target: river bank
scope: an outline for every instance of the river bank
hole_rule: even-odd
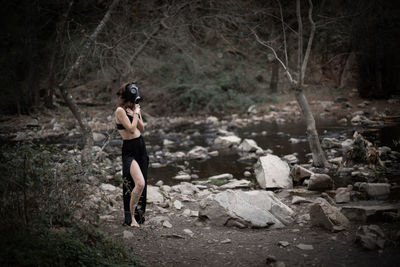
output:
[[[111,106],[86,107],[85,112],[92,118],[90,124],[94,133],[95,145],[93,155],[98,158],[94,165],[95,172],[89,179],[87,200],[82,202],[94,206],[99,218],[98,225],[117,240],[124,242],[145,264],[150,266],[177,265],[213,266],[218,265],[263,265],[267,262],[279,266],[330,266],[347,265],[354,266],[382,264],[389,267],[400,260],[394,251],[398,245],[398,233],[395,212],[397,203],[399,159],[398,134],[399,128],[397,123],[399,103],[395,98],[389,101],[367,102],[337,97],[333,100],[310,100],[317,122],[318,131],[332,168],[320,169],[311,166],[301,115],[296,103],[291,100],[278,104],[251,108],[245,113],[227,115],[222,117],[209,116],[191,117],[168,117],[148,118],[144,135],[150,156],[149,185],[149,203],[146,223],[142,229],[134,229],[121,226],[122,216],[120,149],[121,141],[115,133]],[[229,215],[223,223],[216,223],[211,211],[207,209],[205,199],[244,192],[262,192],[255,165],[263,156],[276,155],[292,172],[290,179],[295,187],[272,188],[277,200],[290,210],[290,219],[284,223],[284,228],[272,229],[271,224],[261,227],[243,214]],[[16,142],[30,139],[35,142],[58,145],[74,157],[79,158],[80,134],[76,124],[66,108],[61,107],[52,114],[45,112],[28,117],[2,119],[1,139],[5,142]],[[321,197],[337,210],[351,205],[350,212],[365,212],[365,221],[352,221],[339,231],[335,227],[319,226],[310,213],[311,207],[327,205]],[[370,141],[386,168],[381,170],[378,162],[363,162],[343,167],[345,152],[354,147],[355,132],[360,133],[364,140]],[[384,236],[375,233],[375,240],[384,239],[384,245],[376,244],[372,251],[365,251],[362,246],[354,242],[360,234],[359,226],[377,223]],[[318,190],[310,190],[309,185],[312,174],[296,177],[296,170],[301,167],[315,174],[324,174],[330,177],[329,185]],[[385,184],[383,193],[379,195],[370,192],[374,184]],[[366,211],[363,207],[380,206],[384,210]],[[345,196],[345,201],[336,199],[336,195]],[[213,201],[214,208],[218,208],[218,203]],[[270,198],[263,198],[263,203]]]

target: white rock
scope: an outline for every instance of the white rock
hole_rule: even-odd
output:
[[[263,149],[258,146],[256,142],[252,139],[244,139],[240,145],[239,145],[238,149],[241,151],[246,152],[250,152],[263,151]]]
[[[284,223],[289,223],[293,221],[292,217],[293,211],[279,200],[274,194],[273,192],[263,191],[261,190],[245,192],[240,190],[228,190],[217,194],[213,194],[202,200],[200,204],[200,216],[204,216],[210,219],[213,224],[220,225],[224,225],[229,221],[236,221],[244,225],[252,227],[261,227],[280,228],[284,227]]]
[[[216,145],[220,145],[224,147],[230,147],[233,145],[239,145],[242,139],[237,136],[233,135],[230,136],[220,136],[215,139],[214,144]]]
[[[299,243],[301,244],[296,245],[296,247],[302,250],[312,250],[314,249],[312,245],[305,244]]]
[[[157,181],[157,183],[155,185],[159,187],[160,187],[165,183],[161,180]]]
[[[93,137],[93,141],[95,142],[99,142],[107,138],[106,137],[105,135],[101,133],[94,132],[92,133]]]
[[[172,228],[172,224],[167,220],[166,220],[162,223],[163,227],[168,228]]]
[[[183,206],[181,202],[179,200],[175,200],[173,203],[174,207],[178,210],[181,210]]]
[[[349,188],[345,187],[341,187],[336,189],[335,200],[336,203],[346,203],[351,201],[351,196]]]
[[[251,176],[251,172],[247,171],[246,171],[242,174],[246,177],[250,177]]]
[[[302,140],[295,138],[290,138],[289,141],[291,144],[297,144],[301,142]]]
[[[109,184],[104,183],[100,185],[100,188],[101,190],[111,192],[109,193],[117,192],[121,189],[117,187],[110,184]]]
[[[167,139],[164,139],[163,142],[163,146],[170,146],[174,144],[175,142],[171,140]]]
[[[224,189],[229,189],[242,188],[246,188],[250,187],[251,183],[249,180],[242,179],[240,180],[234,179],[225,184],[220,186],[219,188]]]
[[[292,180],[289,175],[289,167],[287,163],[283,161],[278,157],[274,155],[269,154],[269,155],[261,157],[258,160],[254,171],[259,184],[263,189],[268,188],[292,188],[293,186]]]
[[[207,158],[208,154],[208,153],[207,149],[201,146],[195,146],[194,148],[190,150],[187,154],[187,157],[190,159],[203,159]]]
[[[231,243],[231,239],[228,238],[223,240],[220,242],[222,244]]]
[[[191,180],[191,175],[189,174],[184,173],[186,174],[179,174],[173,177],[173,179],[178,180]]]
[[[208,118],[207,116],[206,123],[213,124],[218,124],[218,118],[214,116],[209,116]]]
[[[164,202],[164,198],[162,194],[160,192],[160,188],[155,186],[147,185],[147,203],[149,203],[160,204]]]
[[[215,175],[208,178],[209,181],[215,181],[220,180],[227,179],[229,180],[233,178],[233,175],[228,173],[223,173],[225,174]]]
[[[194,233],[189,229],[184,229],[183,232],[191,237],[195,236],[194,235]]]
[[[293,154],[288,154],[290,155],[286,155],[282,157],[282,161],[283,160],[291,164],[295,164],[299,162],[298,158]]]
[[[183,195],[192,195],[195,193],[199,192],[199,189],[194,185],[190,183],[186,182],[182,182],[178,185],[176,185],[172,187],[172,191],[173,190],[182,194]]]

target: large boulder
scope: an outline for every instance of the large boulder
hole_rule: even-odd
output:
[[[311,205],[310,210],[310,215],[311,223],[317,226],[321,226],[331,231],[340,231],[345,229],[349,227],[350,223],[348,219],[341,213],[339,209],[329,204],[329,202],[323,198],[317,198],[314,204]]]
[[[235,225],[235,223],[249,227],[253,227],[260,228],[264,227],[275,228],[282,228],[286,224],[292,222],[293,211],[279,200],[274,194],[273,192],[259,190],[255,191],[228,190],[217,194],[213,194],[204,199],[200,203],[200,216],[210,219],[210,222],[217,225]]]
[[[329,190],[333,188],[333,181],[329,175],[325,174],[312,174],[309,180],[308,181],[308,185],[307,189],[311,191],[318,191]]]
[[[360,190],[365,191],[367,194],[369,198],[373,198],[382,199],[388,198],[390,194],[390,191],[391,185],[387,183],[361,183],[360,188]]]
[[[240,145],[239,145],[238,149],[241,151],[246,152],[250,152],[263,151],[263,149],[258,146],[256,142],[252,139],[244,139]]]
[[[258,182],[262,189],[271,188],[292,188],[293,184],[292,180],[289,175],[290,170],[288,164],[284,161],[283,161],[278,157],[274,155],[269,154],[269,155],[261,157],[258,160],[254,171]]]

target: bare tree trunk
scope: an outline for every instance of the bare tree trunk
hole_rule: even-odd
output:
[[[61,94],[64,100],[78,122],[84,136],[84,148],[82,154],[82,162],[91,162],[91,149],[93,145],[93,140],[92,131],[86,120],[82,116],[80,110],[74,101],[72,95],[68,91],[66,86],[72,77],[74,73],[80,66],[85,58],[88,51],[91,43],[96,39],[98,35],[103,29],[110,17],[112,10],[116,7],[120,0],[114,0],[110,6],[108,10],[99,24],[89,38],[75,62],[71,67],[62,82],[58,86]]]
[[[271,63],[271,74],[270,89],[271,93],[277,93],[278,91],[279,72],[279,63],[277,59],[274,59]]]
[[[302,61],[298,62],[299,81],[295,87],[295,96],[298,103],[303,113],[306,122],[307,128],[306,133],[313,159],[313,165],[319,167],[328,167],[329,165],[324,153],[320,144],[319,137],[316,129],[315,122],[314,118],[307,100],[304,94],[303,89],[304,80],[306,69],[310,54],[316,27],[315,28],[315,23],[312,18],[312,13],[313,5],[311,0],[309,0],[309,20],[311,24],[311,30],[307,45],[306,52],[303,59],[302,42],[302,26],[301,17],[300,0],[297,0],[296,5],[296,11],[298,20],[299,30],[299,44],[298,59]]]

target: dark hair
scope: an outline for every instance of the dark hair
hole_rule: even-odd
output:
[[[125,109],[127,108],[131,108],[131,110],[134,106],[134,103],[125,99],[124,97],[126,88],[126,86],[130,84],[129,82],[122,84],[120,88],[118,90],[116,94],[118,97],[119,102],[118,102],[117,106]]]

